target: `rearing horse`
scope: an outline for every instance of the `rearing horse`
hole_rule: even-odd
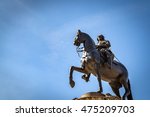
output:
[[[75,86],[75,82],[73,80],[73,72],[74,70],[85,74],[84,77],[85,75],[88,79],[90,76],[90,74],[92,74],[97,77],[99,84],[99,91],[97,92],[103,92],[103,90],[101,80],[108,82],[112,89],[115,94],[119,97],[121,97],[119,91],[119,90],[122,86],[125,88],[125,92],[123,96],[122,97],[123,100],[125,100],[127,96],[128,101],[133,99],[132,96],[129,79],[128,78],[128,72],[124,65],[114,60],[112,63],[112,66],[110,70],[109,66],[103,61],[105,61],[101,54],[96,48],[96,46],[94,42],[90,36],[89,35],[78,30],[76,37],[74,41],[74,45],[76,46],[80,46],[81,43],[83,43],[84,49],[83,54],[81,60],[81,67],[79,67],[71,66],[70,71],[69,82],[70,80],[70,86],[73,88]]]

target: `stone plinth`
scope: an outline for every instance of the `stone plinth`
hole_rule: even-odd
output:
[[[120,100],[122,99],[116,96],[112,96],[111,94],[103,94],[95,92],[90,92],[85,94],[84,93],[81,97],[73,99],[76,100]]]

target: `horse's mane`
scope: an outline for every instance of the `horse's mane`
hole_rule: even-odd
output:
[[[93,39],[89,36],[89,34],[82,32],[82,34],[84,34],[95,46],[95,43]]]
[[[89,34],[83,32],[81,33],[87,36],[87,37],[92,39],[89,35]]]

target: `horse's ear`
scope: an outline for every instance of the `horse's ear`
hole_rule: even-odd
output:
[[[81,32],[79,29],[77,33],[80,34]]]

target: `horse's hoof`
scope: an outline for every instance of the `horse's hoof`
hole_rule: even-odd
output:
[[[70,81],[70,85],[72,89],[75,85],[75,83],[72,79],[72,81]]]
[[[90,80],[88,79],[90,78],[86,77],[86,75],[83,75],[82,78],[84,80],[87,82]]]
[[[124,95],[122,98],[121,96],[121,100],[125,100],[125,99]]]
[[[100,91],[97,91],[97,93],[100,93],[101,95],[102,91],[98,90]]]

